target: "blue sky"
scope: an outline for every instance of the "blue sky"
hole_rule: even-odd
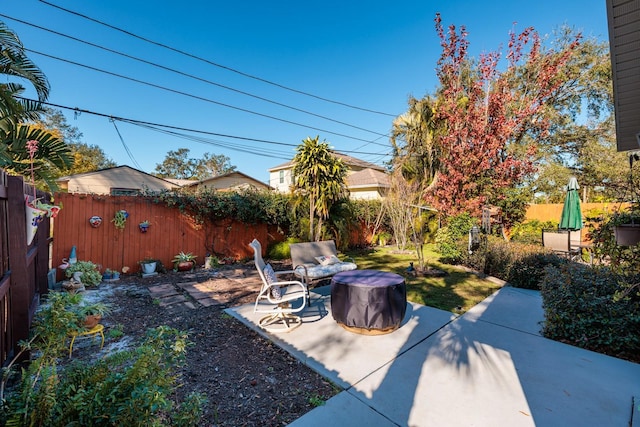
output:
[[[466,26],[472,56],[506,46],[510,30],[520,31],[531,25],[544,37],[563,24],[582,31],[584,35],[608,41],[605,0],[521,1],[371,1],[275,2],[251,1],[190,1],[186,2],[113,0],[108,1],[18,0],[2,2],[0,19],[18,34],[33,61],[46,73],[52,88],[49,102],[105,115],[101,116],[62,109],[69,123],[84,133],[83,142],[99,145],[112,160],[152,172],[170,150],[188,147],[192,158],[207,152],[226,155],[240,171],[267,183],[268,169],[294,157],[296,146],[307,136],[324,138],[338,150],[381,165],[390,150],[387,136],[394,116],[405,111],[409,94],[419,98],[437,88],[435,66],[441,50],[434,26],[435,13],[441,12],[444,25]],[[200,142],[119,121],[110,121],[111,116],[213,133],[219,136],[199,134]],[[107,48],[166,68],[144,63],[46,31],[44,28]],[[82,14],[155,42],[149,43],[76,15]],[[373,113],[322,100],[317,97],[382,113]],[[157,45],[163,44],[193,56],[187,56]],[[286,90],[266,81],[299,91]]]

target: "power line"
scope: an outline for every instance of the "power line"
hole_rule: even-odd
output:
[[[144,85],[207,102],[244,112],[297,126],[314,130],[346,138],[366,142],[375,143],[366,139],[356,137],[311,126],[265,114],[213,100],[214,99],[207,98],[153,83],[148,82],[138,79],[98,68],[34,50],[25,48],[25,51],[84,68],[127,80]],[[376,143],[378,145],[385,145]]]
[[[289,105],[260,96],[228,86],[200,77],[169,67],[131,55],[94,43],[44,27],[0,13],[0,17],[15,21],[59,36],[99,49],[142,63],[192,79],[227,90],[234,92],[276,105],[316,117],[346,126],[388,138],[389,134],[384,134],[351,124]]]
[[[273,145],[283,146],[295,148],[296,144],[240,136],[213,132],[151,122],[117,116],[93,111],[76,107],[71,107],[49,102],[40,102],[40,104],[61,109],[71,110],[75,113],[84,113],[122,122],[145,127],[162,129],[168,132],[174,131],[176,136],[180,134],[176,131],[188,132],[219,137],[263,143]],[[378,156],[383,155],[389,155],[384,153],[378,153],[354,151],[340,150],[342,152],[347,153]],[[37,101],[23,97],[17,96],[14,98],[35,102]],[[255,153],[256,147],[251,146],[249,153]],[[229,144],[228,148],[236,148]]]
[[[138,169],[142,169],[140,165],[138,163],[129,149],[122,136],[116,124],[114,119],[110,119],[110,121],[113,125],[123,146],[125,150],[125,151],[134,164]]]
[[[67,9],[44,0],[39,0],[40,2],[63,11],[91,21],[130,36],[146,42],[172,51],[180,54],[232,72],[270,85],[296,93],[327,102],[358,110],[397,118],[398,114],[392,114],[373,110],[333,100],[299,90],[252,75],[227,66],[222,65],[193,54],[184,51],[138,35],[110,24],[77,12]]]
[[[192,135],[189,135],[166,129],[164,129],[149,125],[140,124],[129,122],[131,124],[153,131],[169,135],[175,137],[189,140],[203,144],[211,145],[231,149],[235,151],[258,155],[265,157],[275,158],[285,160],[289,160],[292,156],[289,154],[282,154],[280,155],[274,154],[274,151],[266,148],[263,149],[252,146],[243,146],[222,141],[209,139]]]

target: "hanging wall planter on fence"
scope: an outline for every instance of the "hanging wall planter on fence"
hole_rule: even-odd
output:
[[[149,221],[147,219],[139,224],[139,228],[142,234],[147,232],[150,225],[151,225]]]
[[[26,226],[27,236],[27,245],[30,245],[34,238],[37,231],[38,225],[44,218],[48,217],[55,218],[59,212],[61,208],[58,206],[45,203],[34,197],[26,196],[25,201]]]
[[[31,244],[36,234],[39,223],[46,217],[47,211],[34,207],[27,201],[26,204],[26,221],[27,241],[27,245]]]
[[[99,216],[92,216],[89,220],[90,225],[94,228],[95,228],[99,227],[102,223],[102,218]]]
[[[126,221],[129,215],[127,211],[125,210],[119,210],[121,211],[117,211],[114,217],[114,218],[110,221],[114,223],[115,227],[121,230],[125,228]]]

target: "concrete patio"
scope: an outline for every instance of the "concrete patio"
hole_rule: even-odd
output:
[[[354,334],[343,329],[331,318],[330,291],[328,286],[313,290],[311,304],[303,313],[304,323],[292,332],[278,335],[266,333],[255,326],[259,318],[251,304],[225,310],[345,390],[291,424],[297,427],[334,425],[347,426],[630,426],[635,395],[634,427],[640,423],[640,365],[543,338],[539,333],[543,319],[542,301],[539,292],[504,287],[461,316],[433,308],[410,303],[400,329],[388,335],[370,336]]]

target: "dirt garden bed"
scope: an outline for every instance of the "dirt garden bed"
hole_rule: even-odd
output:
[[[181,397],[193,391],[202,393],[207,397],[202,426],[279,426],[288,424],[311,410],[318,404],[336,394],[339,390],[322,377],[270,342],[225,313],[224,308],[255,302],[259,284],[256,280],[242,279],[245,271],[247,275],[253,274],[253,264],[249,263],[214,275],[210,270],[199,270],[194,273],[169,273],[143,279],[138,276],[123,277],[120,281],[101,285],[97,292],[89,291],[86,297],[98,298],[113,304],[115,311],[103,320],[109,338],[109,328],[121,329],[125,335],[119,340],[108,338],[103,351],[120,346],[132,345],[143,336],[148,328],[165,325],[187,332],[193,345],[188,349],[186,366],[181,373],[181,387],[178,392]],[[183,290],[185,282],[209,291],[215,297],[213,303],[202,300],[203,305]],[[96,347],[88,343],[74,350],[73,359],[97,357]],[[165,299],[152,297],[154,288],[170,289],[173,284],[177,294]]]

